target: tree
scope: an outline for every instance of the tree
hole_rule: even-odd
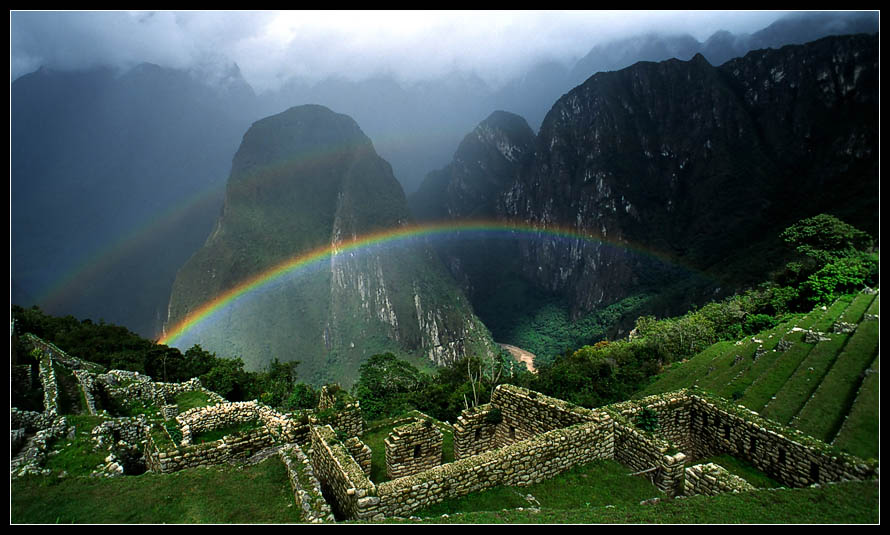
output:
[[[781,234],[782,239],[799,253],[816,261],[819,266],[824,265],[844,257],[850,256],[862,251],[868,251],[873,246],[873,241],[870,235],[852,226],[833,216],[825,214],[821,214],[811,218],[804,219],[787,228]]]

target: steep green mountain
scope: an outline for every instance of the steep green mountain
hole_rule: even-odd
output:
[[[541,228],[565,227],[600,240],[546,238],[520,241],[516,260],[523,283],[563,300],[575,318],[641,292],[662,294],[660,303],[649,303],[647,312],[676,314],[693,305],[762,281],[785,260],[777,255],[778,232],[797,220],[828,212],[876,236],[878,229],[878,144],[877,35],[827,37],[813,43],[755,51],[715,68],[699,53],[688,61],[641,62],[620,71],[598,73],[559,99],[549,112],[535,141],[534,157],[513,180],[504,181],[494,200],[499,218]],[[460,220],[468,210],[446,205],[452,197],[441,195],[438,208],[425,207],[429,216]],[[499,258],[486,257],[479,262],[499,263]],[[484,204],[474,198],[470,207]]]
[[[223,356],[241,356],[251,370],[262,367],[275,358],[281,361],[300,361],[299,376],[315,382],[334,380],[351,382],[365,357],[388,350],[429,365],[446,365],[468,354],[494,354],[488,331],[475,317],[470,306],[433,253],[417,240],[385,241],[348,249],[350,240],[402,227],[410,222],[406,199],[387,162],[377,155],[372,144],[352,119],[320,106],[306,105],[260,120],[248,130],[234,158],[222,215],[206,243],[178,272],[170,300],[167,330],[172,329],[191,312],[227,291],[285,261],[316,250],[330,248],[333,252],[273,280],[219,311],[174,342],[181,347],[196,343]]]

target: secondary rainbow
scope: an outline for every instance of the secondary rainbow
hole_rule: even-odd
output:
[[[676,263],[663,256],[625,242],[609,241],[601,236],[557,226],[537,227],[525,222],[518,223],[499,221],[464,221],[402,226],[378,231],[333,244],[324,245],[290,258],[263,272],[249,278],[199,307],[174,326],[158,340],[159,345],[174,343],[194,326],[209,319],[215,312],[251,292],[282,277],[308,267],[331,256],[383,244],[438,235],[467,232],[498,233],[518,233],[523,236],[540,235],[605,243],[652,257],[667,263]]]

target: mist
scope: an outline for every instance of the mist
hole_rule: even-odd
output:
[[[494,89],[541,61],[556,61],[568,65],[586,54],[593,46],[625,36],[645,33],[688,34],[701,41],[720,29],[744,34],[765,27],[786,12],[726,11],[407,11],[163,12],[16,12],[10,14],[11,52],[11,76],[13,80],[42,66],[58,70],[75,70],[107,65],[123,69],[145,61],[170,68],[212,71],[232,62],[238,64],[246,81],[259,93],[277,90],[290,78],[297,77],[316,82],[330,76],[355,81],[377,76],[390,76],[405,84],[434,79],[454,71],[473,73]]]

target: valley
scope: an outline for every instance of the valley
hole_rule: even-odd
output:
[[[81,64],[73,69],[40,68],[10,81],[11,523],[853,523],[879,523],[879,300],[879,12],[812,12],[783,15],[753,33],[710,32],[706,38],[660,32],[604,39],[567,63],[535,55],[497,85],[454,61],[447,75],[410,82],[392,65],[370,74],[351,56],[352,74],[276,74],[272,90],[255,91],[256,62],[240,67],[223,53],[158,65],[133,55],[124,65]],[[204,21],[204,13],[127,14],[142,29]],[[269,13],[269,38],[291,38],[304,12]],[[15,26],[36,29],[40,14],[15,13]],[[245,11],[244,36],[261,19]],[[38,49],[17,36],[16,49]]]

